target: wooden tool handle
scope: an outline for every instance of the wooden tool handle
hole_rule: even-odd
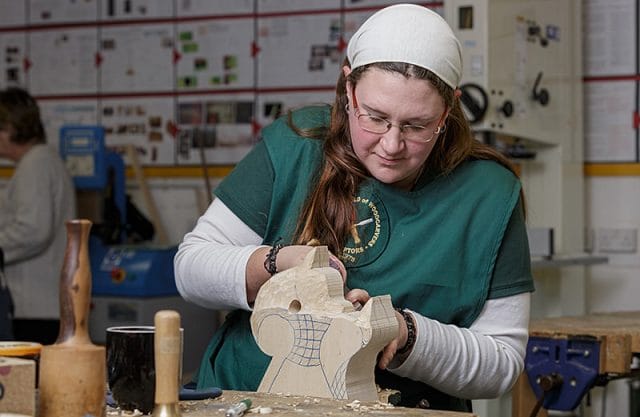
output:
[[[182,348],[182,341],[180,327],[180,316],[178,312],[171,310],[161,310],[156,313],[154,319],[155,329],[154,344],[156,379],[155,398],[155,404],[171,404],[178,403],[179,399],[179,389],[180,367]]]
[[[160,245],[166,245],[169,241],[167,233],[163,223],[158,209],[145,177],[142,167],[138,159],[137,153],[134,145],[128,144],[125,148],[128,159],[133,169],[135,178],[141,190],[144,201],[156,233],[156,242]]]
[[[74,345],[91,344],[88,332],[88,319],[91,296],[91,275],[88,248],[89,233],[92,225],[91,221],[84,219],[66,221],[67,243],[65,255],[60,277],[60,329],[56,344]]]

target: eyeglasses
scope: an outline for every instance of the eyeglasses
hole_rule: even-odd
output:
[[[366,113],[361,113],[358,107],[354,89],[352,96],[354,101],[354,114],[356,115],[359,127],[364,130],[371,133],[380,134],[386,133],[394,126],[398,127],[401,133],[402,139],[423,143],[429,143],[438,135],[445,131],[445,127],[441,123],[445,113],[437,120],[437,127],[434,129],[430,126],[433,122],[426,126],[409,124],[395,124],[384,118]]]

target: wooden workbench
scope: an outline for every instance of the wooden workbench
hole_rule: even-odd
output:
[[[632,355],[640,353],[640,311],[630,311],[628,312],[603,313],[580,316],[556,317],[532,320],[529,329],[529,336],[559,339],[565,339],[582,336],[594,337],[600,344],[599,374],[614,374],[622,376],[631,372]],[[536,403],[536,399],[525,374],[522,374],[513,390],[512,417],[528,417]],[[546,416],[546,412],[541,411],[539,417]]]
[[[219,398],[196,401],[181,401],[180,405],[182,417],[224,417],[226,409],[231,405],[247,398],[252,401],[252,407],[244,417],[260,416],[271,417],[302,417],[319,416],[332,417],[355,416],[390,417],[395,416],[418,417],[475,417],[475,414],[459,412],[451,412],[398,407],[379,402],[362,402],[300,396],[234,391],[225,391]],[[115,417],[136,416],[135,412],[130,414],[112,409],[107,409],[107,417]]]

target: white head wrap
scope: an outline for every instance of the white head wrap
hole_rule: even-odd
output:
[[[431,71],[454,89],[459,85],[462,71],[462,61],[460,44],[450,27],[440,15],[425,7],[412,4],[397,4],[380,10],[367,19],[351,38],[348,45],[347,54],[352,69],[375,62],[402,62],[416,65]]]

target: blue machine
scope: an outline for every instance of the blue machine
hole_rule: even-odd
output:
[[[178,247],[152,247],[141,245],[125,245],[127,238],[126,231],[123,226],[117,244],[104,244],[100,237],[92,235],[89,242],[89,247],[92,277],[92,295],[104,296],[147,297],[178,295],[174,278],[173,259]],[[77,190],[98,191],[110,188],[113,200],[123,222],[127,215],[127,204],[124,161],[120,155],[105,148],[104,137],[104,129],[100,126],[86,126],[66,125],[60,129],[60,152],[74,180]]]
[[[104,296],[147,297],[168,296],[178,294],[174,278],[173,259],[178,247],[156,248],[142,247],[131,245],[117,245],[113,246],[93,245],[90,249],[91,253],[92,287],[92,294]]]

